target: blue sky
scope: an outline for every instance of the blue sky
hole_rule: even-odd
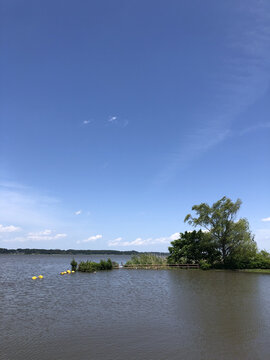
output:
[[[234,200],[241,198],[243,202],[239,216],[247,218],[259,247],[270,250],[270,161],[270,4],[268,0],[191,1],[93,1],[35,1],[1,0],[1,41],[0,184],[0,247],[109,249],[149,251],[166,251],[171,240],[175,239],[178,233],[191,228],[182,221],[194,204],[205,202],[211,204],[225,195]]]

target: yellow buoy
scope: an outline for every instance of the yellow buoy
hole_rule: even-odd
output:
[[[69,270],[65,271],[69,274],[72,272]]]
[[[62,275],[64,275],[64,272],[59,273]]]
[[[72,273],[75,273],[74,269],[73,271],[72,269]]]
[[[35,276],[32,277],[33,281],[34,280],[38,278]]]
[[[43,275],[39,275],[38,277],[39,279],[43,279]]]

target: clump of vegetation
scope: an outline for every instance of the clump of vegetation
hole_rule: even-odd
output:
[[[111,269],[115,266],[115,262],[114,265],[110,258],[106,261],[107,260],[100,260],[100,262],[98,263],[92,261],[80,262],[78,267],[78,271],[83,272],[92,272],[104,270],[113,270]]]
[[[250,268],[255,269],[270,269],[270,253],[264,250],[258,252],[254,258],[252,260],[250,266]]]
[[[143,253],[138,255],[133,255],[130,260],[126,262],[125,267],[147,267],[147,265],[152,265],[150,266],[157,265],[161,265],[166,266],[167,264],[167,258],[165,257],[159,256],[152,254],[147,254]]]
[[[74,258],[73,258],[70,264],[72,269],[72,271],[76,271],[77,269],[77,265],[78,265]]]
[[[204,270],[208,270],[212,267],[211,266],[208,262],[204,260],[200,260],[199,264],[200,268],[200,269]]]

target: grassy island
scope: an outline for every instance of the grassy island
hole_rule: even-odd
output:
[[[76,271],[83,272],[88,272],[90,273],[98,271],[107,270],[111,270],[119,264],[117,264],[112,262],[110,258],[106,261],[107,260],[100,260],[100,262],[98,263],[91,261],[80,262],[78,266],[78,270]]]

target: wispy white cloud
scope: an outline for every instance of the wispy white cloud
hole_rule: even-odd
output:
[[[100,234],[96,234],[98,235],[95,235],[83,240],[79,240],[75,242],[78,244],[91,242],[95,242],[95,241],[102,238],[102,235]]]
[[[108,120],[108,122],[115,122],[117,120],[117,116],[111,116]]]
[[[52,227],[58,227],[60,222],[56,215],[60,201],[54,197],[46,195],[26,186],[10,182],[1,182],[0,187],[0,218],[3,223],[12,223],[25,228]]]
[[[83,123],[83,125],[87,125],[87,124],[91,123],[91,120],[84,120]]]
[[[270,222],[270,217],[265,217],[267,218],[262,218],[261,221],[266,222]]]
[[[122,125],[124,128],[128,126],[129,124],[129,120],[124,120]]]
[[[82,210],[79,210],[74,213],[76,215],[80,215],[82,212]]]
[[[207,108],[201,110],[198,114],[198,122],[202,124],[200,128],[190,128],[190,135],[183,134],[179,146],[174,148],[165,159],[165,166],[153,181],[158,184],[165,182],[175,175],[179,169],[191,164],[193,160],[204,155],[208,151],[235,134],[232,131],[234,121],[264,94],[268,89],[270,77],[270,23],[269,19],[270,5],[269,0],[262,0],[258,2],[248,1],[242,4],[237,4],[234,9],[236,16],[239,12],[239,21],[227,29],[227,54],[216,73],[209,75],[209,83],[211,80],[215,90],[208,102]],[[269,128],[269,123],[250,126],[237,134],[240,135],[261,128]]]
[[[28,241],[30,241],[25,237],[17,237],[13,238],[6,238],[1,240],[1,242],[6,244],[19,243],[24,243]]]
[[[147,245],[164,244],[169,244],[170,242],[179,238],[179,233],[175,233],[171,235],[166,237],[152,238],[142,239],[144,238],[137,238],[134,240],[129,241],[125,241],[120,237],[108,242],[108,246],[121,246],[125,247],[132,246],[143,246]]]
[[[119,237],[115,239],[108,242],[108,245],[111,246],[115,246],[119,245],[122,241],[122,237]]]
[[[67,234],[63,233],[57,233],[55,234],[52,230],[48,229],[46,229],[46,230],[38,232],[31,232],[26,236],[26,240],[37,241],[44,241],[61,239],[67,237]]]
[[[48,241],[62,239],[68,236],[64,233],[56,233],[56,232],[49,229],[46,229],[41,231],[35,232],[30,232],[22,236],[13,238],[11,237],[0,240],[5,243],[9,243],[20,242],[20,243],[25,242],[33,242]]]
[[[31,236],[44,236],[44,235],[46,236],[51,234],[52,232],[53,231],[49,229],[45,229],[45,230],[38,232],[29,232],[28,235]]]
[[[121,117],[116,116],[112,116],[110,117],[109,117],[108,121],[110,124],[114,124],[116,126],[120,128],[126,128],[129,124],[129,120],[120,118]]]
[[[246,128],[240,131],[240,135],[243,135],[254,131],[266,129],[270,129],[270,122],[265,122],[267,123],[260,123]]]
[[[3,226],[5,225],[0,224],[0,233],[10,233],[17,232],[21,230],[21,228],[13,225]]]
[[[26,186],[17,182],[6,180],[0,180],[0,187],[8,189],[28,189],[30,188]]]

